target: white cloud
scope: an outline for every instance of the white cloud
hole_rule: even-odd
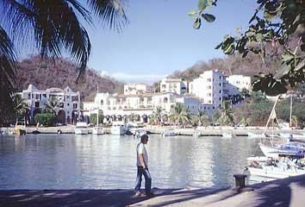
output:
[[[118,72],[119,73],[110,73],[106,71],[103,71],[99,74],[102,76],[108,76],[118,80],[121,81],[128,83],[144,83],[151,84],[164,78],[168,75],[165,74],[162,75],[158,74],[138,74],[128,73],[130,74]]]

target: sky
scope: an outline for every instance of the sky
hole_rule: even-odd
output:
[[[152,83],[163,78],[177,70],[184,70],[199,62],[208,61],[213,58],[224,57],[223,53],[219,50],[214,50],[215,46],[221,42],[226,34],[235,35],[237,27],[245,30],[249,20],[255,11],[256,5],[256,1],[250,0],[219,0],[217,6],[209,10],[209,13],[213,14],[217,17],[214,23],[208,23],[204,22],[200,30],[193,29],[193,21],[188,15],[189,12],[197,8],[198,0],[129,0],[126,6],[126,11],[129,23],[124,26],[121,33],[102,26],[99,22],[95,22],[95,26],[88,29],[92,45],[92,51],[88,66],[104,74],[125,82],[142,83]]]

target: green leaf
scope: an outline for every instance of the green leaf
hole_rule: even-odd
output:
[[[196,11],[192,11],[188,13],[189,16],[193,18],[196,18],[198,14],[198,12]]]
[[[210,23],[215,21],[215,19],[216,19],[214,15],[206,13],[202,13],[201,15],[206,21]]]
[[[193,25],[194,29],[200,29],[201,25],[201,19],[200,18],[196,18],[196,19]]]
[[[205,10],[208,6],[208,0],[199,0],[198,5],[198,9],[202,11],[203,10]]]

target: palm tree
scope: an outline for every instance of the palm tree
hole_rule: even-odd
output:
[[[59,101],[56,97],[52,97],[45,106],[45,112],[54,114],[56,117],[57,113],[57,110],[59,105]]]
[[[16,118],[16,126],[18,123],[18,118],[23,117],[24,119],[24,123],[25,121],[24,125],[26,125],[26,113],[29,108],[28,104],[24,101],[24,100],[19,94],[15,94],[12,98],[13,102],[13,107],[15,112]]]
[[[233,125],[234,123],[233,112],[231,108],[231,102],[229,101],[224,101],[223,104],[223,108],[221,110],[221,114],[218,120],[218,122],[222,125]]]
[[[159,125],[161,123],[162,119],[162,115],[163,111],[162,107],[158,106],[159,107],[156,107],[153,113],[153,117],[152,117],[154,121],[155,124]]]
[[[199,121],[199,125],[204,126],[208,126],[210,122],[209,117],[204,111],[199,110],[197,114],[198,119]]]
[[[189,123],[191,118],[190,119],[190,115],[188,109],[185,108],[183,104],[179,103],[177,103],[173,109],[173,110],[170,115],[170,119],[176,124],[180,125],[185,126],[185,124]]]
[[[2,0],[0,4],[0,17],[2,21],[0,23],[0,91],[1,95],[0,104],[0,108],[6,108],[13,105],[11,97],[15,87],[14,79],[15,75],[16,57],[15,52],[17,43],[28,45],[32,41],[39,51],[42,58],[49,56],[54,57],[61,56],[62,49],[66,52],[70,53],[75,62],[79,64],[79,75],[77,81],[86,69],[87,63],[90,55],[91,47],[89,36],[82,23],[92,24],[92,13],[98,16],[102,23],[106,24],[112,28],[119,30],[127,21],[121,0],[86,0],[88,1],[75,0]],[[0,116],[5,113],[0,112]]]

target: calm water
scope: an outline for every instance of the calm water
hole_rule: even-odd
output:
[[[122,136],[104,135],[100,136],[88,135],[84,136],[66,135],[28,135],[19,138],[11,137],[0,137],[0,189],[107,189],[126,188],[130,189],[134,187],[136,174],[136,146],[139,141],[131,136]],[[151,135],[147,147],[149,155],[149,164],[153,182],[153,187],[164,188],[181,188],[189,186],[196,187],[224,187],[234,184],[233,174],[242,172],[246,164],[246,157],[260,153],[257,147],[258,140],[241,137],[230,139],[223,139],[219,137],[204,137],[196,139],[191,137],[179,137],[163,138],[158,135]]]

